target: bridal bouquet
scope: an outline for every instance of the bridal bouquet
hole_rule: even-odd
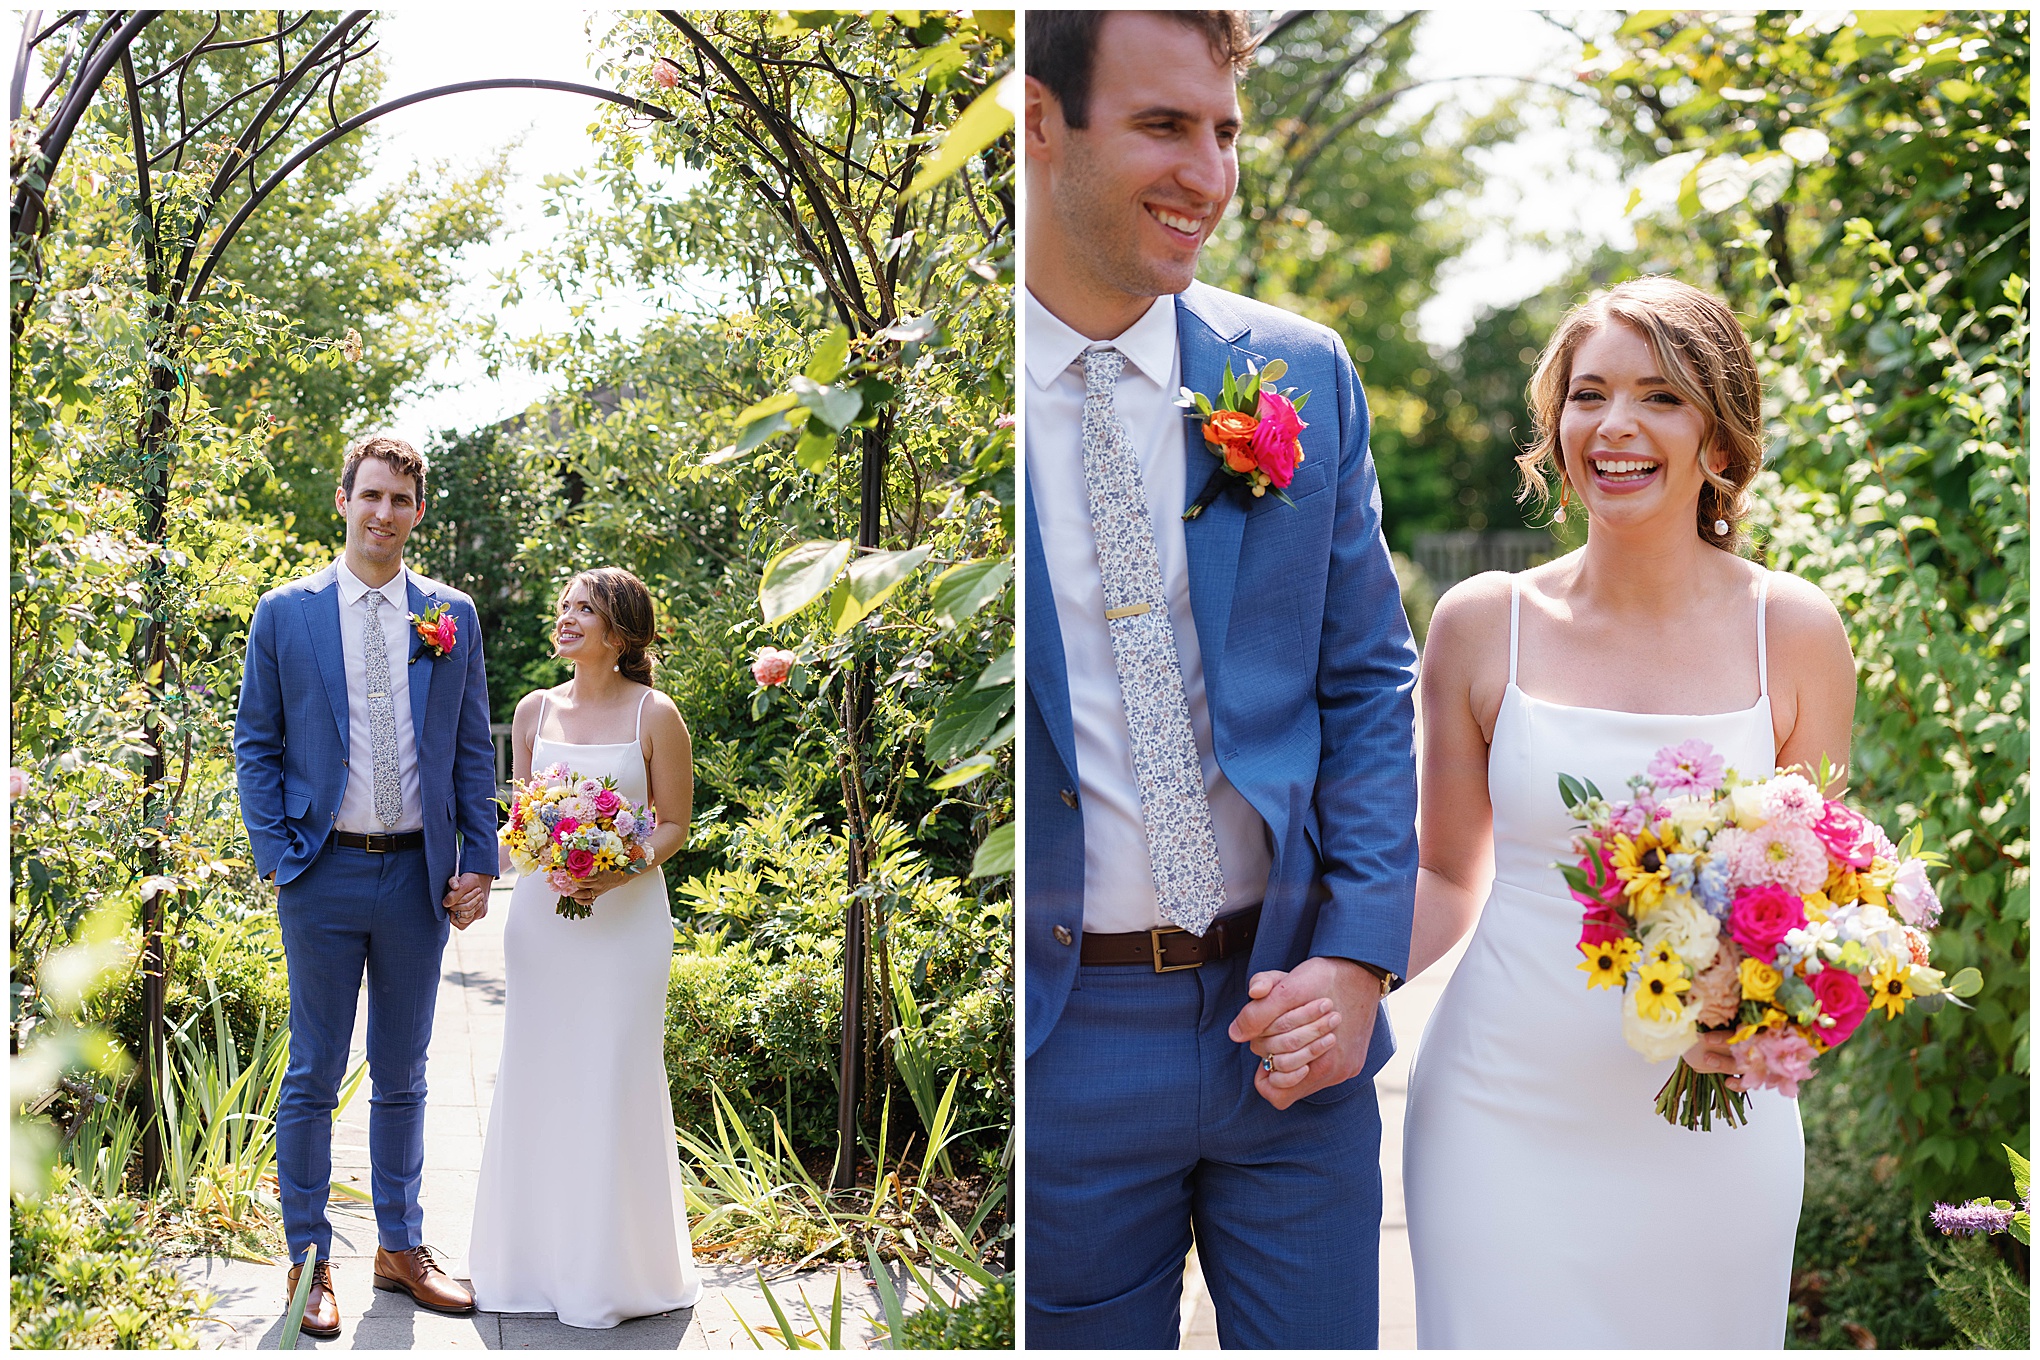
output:
[[[591,915],[591,908],[568,895],[578,883],[606,870],[637,873],[650,865],[650,839],[656,824],[647,807],[634,805],[619,792],[614,777],[588,778],[572,772],[562,763],[533,773],[529,779],[515,784],[502,838],[520,874],[543,874],[560,897],[554,910],[564,918],[581,919]]]
[[[1582,826],[1573,839],[1579,862],[1557,864],[1584,911],[1578,948],[1589,988],[1621,988],[1624,1040],[1652,1062],[1681,1058],[1655,1105],[1667,1122],[1705,1130],[1717,1114],[1732,1127],[1746,1119],[1746,1099],[1720,1073],[1697,1073],[1680,1056],[1706,1031],[1732,1031],[1729,1042],[1748,1086],[1772,1087],[1793,1098],[1819,1056],[1846,1041],[1874,1009],[1894,1018],[1912,1004],[1930,1009],[1980,990],[1981,976],[1967,968],[1949,980],[1931,966],[1927,933],[1941,909],[1927,870],[1946,861],[1922,846],[1918,827],[1902,851],[1868,818],[1821,793],[1832,777],[1824,762],[1816,781],[1789,770],[1759,781],[1743,781],[1707,743],[1695,740],[1662,749],[1630,784],[1631,799],[1612,802],[1590,783],[1560,775],[1560,796]]]

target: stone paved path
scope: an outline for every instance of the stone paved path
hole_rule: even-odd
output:
[[[1444,958],[1392,995],[1385,1003],[1394,1025],[1399,1049],[1376,1080],[1383,1130],[1381,1160],[1383,1191],[1379,1289],[1380,1315],[1379,1345],[1381,1349],[1416,1350],[1414,1281],[1403,1206],[1402,1179],[1402,1137],[1410,1065],[1427,1021],[1471,937],[1471,933]],[[1186,1268],[1182,1340],[1183,1349],[1219,1349],[1215,1318],[1193,1251]]]
[[[706,1294],[696,1308],[631,1320],[605,1332],[567,1327],[550,1314],[494,1314],[448,1317],[417,1308],[406,1295],[373,1290],[371,1279],[377,1232],[368,1204],[337,1191],[332,1205],[334,1282],[342,1313],[343,1334],[328,1342],[300,1336],[299,1349],[513,1349],[596,1350],[753,1349],[738,1316],[754,1328],[773,1322],[751,1266],[702,1263]],[[509,890],[504,884],[493,894],[490,915],[466,932],[454,932],[446,951],[429,1056],[425,1173],[421,1191],[426,1241],[438,1251],[451,1274],[464,1280],[473,1204],[501,1040],[504,997],[503,933]],[[285,1308],[285,1266],[213,1257],[181,1261],[180,1275],[214,1292],[218,1301],[199,1331],[201,1347],[228,1349],[276,1349]],[[369,1088],[365,1080],[335,1128],[334,1180],[366,1192]],[[766,1275],[797,1328],[808,1326],[797,1289],[827,1318],[837,1267]],[[881,1315],[878,1299],[862,1270],[844,1266],[845,1336],[858,1349],[872,1345],[870,1318]],[[365,1006],[358,1014],[351,1063],[365,1053]]]

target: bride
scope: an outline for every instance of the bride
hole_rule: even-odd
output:
[[[1762,777],[1776,766],[1846,762],[1855,693],[1853,661],[1838,613],[1816,587],[1741,557],[1745,490],[1761,464],[1761,391],[1749,345],[1732,312],[1713,296],[1667,278],[1627,281],[1573,310],[1546,349],[1529,388],[1539,442],[1519,460],[1528,487],[1559,482],[1557,518],[1585,516],[1584,548],[1515,576],[1492,573],[1458,585],[1438,604],[1424,652],[1420,867],[1411,974],[1439,959],[1478,921],[1478,927],[1427,1028],[1411,1077],[1405,1140],[1405,1189],[1422,1347],[1781,1347],[1803,1178],[1803,1145],[1797,1105],[1773,1091],[1752,1092],[1748,1124],[1698,1133],[1669,1125],[1652,1108],[1670,1067],[1650,1064],[1623,1043],[1616,1000],[1585,987],[1575,967],[1579,909],[1552,863],[1568,855],[1571,824],[1557,790],[1561,771],[1618,791],[1664,746],[1701,737],[1743,774]],[[1686,1057],[1701,1072],[1736,1071],[1722,1036],[1703,1036]]]
[[[562,687],[525,696],[512,724],[515,776],[560,763],[587,777],[614,776],[627,799],[656,807],[651,867],[631,876],[608,870],[583,882],[574,896],[593,910],[577,921],[555,914],[556,893],[540,874],[522,877],[512,895],[505,937],[507,991],[503,1045],[477,1193],[469,1260],[478,1307],[490,1312],[552,1312],[572,1327],[609,1328],[626,1318],[692,1307],[703,1290],[691,1251],[663,1051],[666,993],[674,935],[660,865],[685,845],[693,795],[689,732],[672,700],[650,688],[653,602],[644,584],[621,568],[601,568],[576,575],[561,598],[553,636],[558,654],[574,663],[574,678]]]

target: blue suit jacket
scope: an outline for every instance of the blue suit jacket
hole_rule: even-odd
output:
[[[259,602],[251,625],[233,745],[242,813],[259,873],[285,885],[305,871],[328,842],[346,786],[350,715],[342,649],[336,568],[332,567],[269,591]],[[441,898],[447,883],[459,871],[496,875],[495,765],[479,622],[471,599],[462,592],[412,574],[407,587],[408,609],[419,614],[442,602],[457,621],[457,642],[450,654],[440,658],[413,635],[408,675],[429,878],[434,887],[433,910],[445,919]]]
[[[1309,391],[1301,464],[1288,491],[1293,507],[1268,494],[1248,507],[1230,492],[1185,525],[1190,591],[1218,763],[1229,780],[1269,826],[1274,856],[1250,968],[1288,970],[1310,956],[1340,956],[1406,972],[1416,875],[1414,713],[1416,655],[1381,527],[1380,489],[1368,449],[1368,415],[1358,377],[1336,332],[1284,311],[1195,283],[1175,300],[1183,379],[1194,391],[1216,393],[1228,360],[1237,375],[1279,357],[1289,365],[1280,385]],[[1078,786],[1066,663],[1030,488],[1026,492],[1025,903],[1028,1055],[1040,1048],[1062,1013],[1077,968],[1085,883],[1082,810],[1069,806]],[[1185,418],[1186,509],[1216,466],[1194,420]],[[1391,1046],[1382,1025],[1367,1068],[1377,1068]]]

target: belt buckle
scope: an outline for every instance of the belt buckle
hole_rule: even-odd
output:
[[[1188,933],[1181,926],[1171,926],[1150,928],[1149,932],[1154,972],[1158,974],[1201,968],[1203,960],[1199,960],[1177,965],[1166,965],[1163,960],[1162,949],[1162,937],[1167,934]]]
[[[391,852],[385,842],[392,838],[386,833],[364,833],[364,844],[362,848],[369,853],[383,854]]]

